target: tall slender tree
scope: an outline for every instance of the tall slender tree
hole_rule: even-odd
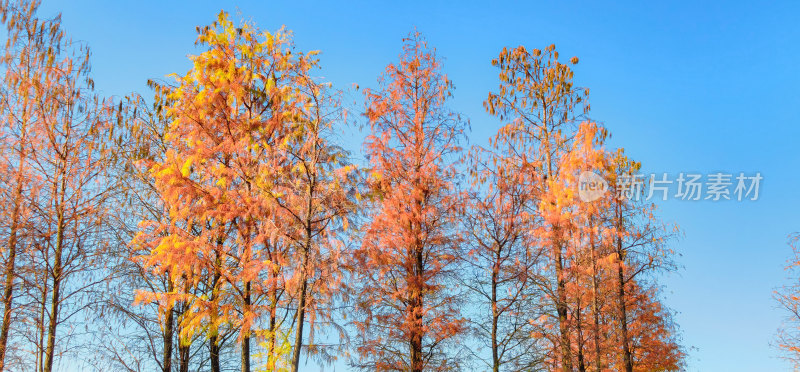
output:
[[[636,174],[641,165],[625,156],[622,150],[618,150],[611,160],[608,175],[610,187],[610,209],[606,224],[612,238],[611,243],[613,249],[616,307],[623,370],[632,371],[637,368],[637,362],[633,350],[633,340],[637,338],[632,332],[631,307],[661,306],[655,295],[656,291],[640,289],[646,285],[645,276],[651,276],[660,271],[670,271],[676,268],[674,261],[675,252],[667,243],[679,233],[677,226],[670,226],[658,220],[655,214],[655,206],[644,202],[640,193],[644,193],[646,185],[637,187]],[[671,332],[664,335],[664,356],[677,361],[673,366],[674,370],[680,367],[683,352],[674,340],[675,334],[669,319],[669,312],[665,309],[654,312],[659,316],[653,319],[656,324],[666,324]]]
[[[101,262],[106,236],[102,222],[107,210],[106,202],[113,188],[107,177],[109,147],[105,135],[108,128],[108,107],[92,93],[93,83],[89,76],[88,50],[78,49],[75,55],[65,57],[52,66],[52,77],[40,89],[48,90],[49,99],[39,103],[43,121],[37,128],[37,135],[40,140],[32,158],[32,166],[41,177],[43,185],[38,194],[35,209],[38,230],[35,245],[38,255],[38,263],[45,274],[41,294],[50,298],[40,298],[42,304],[47,304],[46,319],[46,341],[44,352],[43,371],[51,371],[58,353],[56,344],[58,326],[67,321],[81,309],[90,305],[93,301],[80,297],[105,279],[99,270],[103,267]],[[69,41],[63,47],[71,47]]]
[[[190,362],[195,370],[203,361],[202,354],[198,355],[200,342],[195,339],[181,341],[178,337],[183,314],[188,307],[186,303],[179,302],[169,306],[159,306],[158,301],[131,307],[139,290],[151,292],[174,292],[176,284],[167,273],[157,275],[148,270],[139,257],[148,253],[146,245],[130,244],[137,233],[139,223],[144,220],[160,220],[168,213],[145,164],[149,161],[162,161],[167,149],[164,137],[168,124],[165,107],[170,105],[166,89],[152,80],[147,83],[157,92],[151,105],[136,93],[124,98],[118,106],[113,155],[113,174],[117,188],[112,201],[127,213],[111,214],[106,221],[113,233],[106,265],[115,273],[104,294],[104,303],[99,309],[97,343],[98,352],[92,364],[98,369],[140,371],[157,369],[164,372],[189,370]]]
[[[2,191],[5,200],[11,201],[1,210],[8,223],[3,225],[3,273],[4,287],[2,300],[4,309],[0,331],[0,371],[4,370],[14,307],[15,287],[18,281],[18,256],[26,240],[26,227],[30,214],[31,192],[35,191],[33,174],[27,161],[33,151],[31,133],[38,119],[37,101],[41,100],[42,91],[35,88],[45,70],[48,56],[47,49],[59,41],[60,35],[51,31],[56,30],[57,23],[45,20],[39,25],[35,14],[39,2],[7,2],[0,3],[3,23],[6,27],[8,38],[2,59],[4,74],[0,104],[0,112],[3,118],[2,137],[2,170],[3,174]]]
[[[94,304],[93,292],[106,277],[101,262],[106,234],[102,221],[106,213],[106,201],[113,187],[106,176],[109,143],[104,135],[108,126],[108,106],[93,90],[95,85],[89,75],[90,69],[88,49],[66,38],[61,28],[59,16],[49,21],[37,18],[38,2],[19,1],[2,3],[3,18],[9,31],[4,63],[6,75],[3,113],[14,119],[8,122],[15,131],[7,132],[19,138],[11,161],[17,169],[17,180],[22,180],[25,173],[31,174],[24,191],[20,186],[15,191],[10,242],[10,258],[18,247],[21,212],[25,211],[31,220],[27,234],[31,248],[27,257],[24,275],[6,275],[6,308],[10,309],[15,276],[24,282],[27,315],[34,320],[35,330],[23,332],[32,338],[37,371],[52,371],[61,352],[68,349],[69,341],[74,332],[58,333],[64,324],[79,321],[84,311]],[[14,269],[13,258],[6,261],[7,274]],[[8,329],[0,333],[3,344],[7,341]],[[24,192],[27,206],[21,209]]]
[[[526,170],[521,168],[503,152],[496,149],[474,148],[471,157],[473,165],[473,181],[463,225],[466,241],[470,248],[467,255],[462,256],[465,268],[463,276],[464,285],[475,297],[475,301],[470,301],[478,308],[469,319],[477,339],[477,346],[473,353],[493,371],[510,370],[525,370],[539,368],[544,358],[540,340],[530,335],[536,330],[530,319],[535,318],[539,295],[535,281],[538,267],[543,261],[543,251],[531,231],[529,211],[536,202],[526,185]],[[482,355],[480,348],[490,349],[490,355]]]
[[[370,180],[375,206],[365,227],[362,245],[354,254],[359,283],[358,306],[360,316],[355,322],[358,329],[358,360],[353,364],[366,370],[394,371],[448,370],[457,368],[459,361],[447,353],[447,345],[463,331],[465,322],[460,313],[457,300],[450,287],[456,257],[462,253],[462,237],[456,228],[457,218],[463,210],[464,197],[455,184],[457,170],[454,162],[460,155],[460,142],[468,125],[445,105],[452,92],[452,83],[441,71],[440,61],[418,33],[412,33],[405,41],[399,63],[388,65],[379,90],[367,90],[367,116],[371,130],[365,146],[372,173]]]
[[[498,93],[490,93],[484,105],[489,112],[508,123],[500,129],[493,141],[506,148],[520,165],[532,170],[529,193],[537,196],[544,203],[554,203],[558,200],[544,201],[545,197],[553,193],[552,187],[562,184],[559,155],[568,151],[577,124],[589,109],[584,100],[589,91],[576,88],[572,81],[573,73],[568,65],[559,61],[555,46],[551,45],[543,50],[536,49],[529,51],[521,46],[512,50],[504,49],[492,63],[500,69],[500,85]],[[542,224],[538,230],[546,241],[553,274],[554,290],[551,299],[556,310],[559,332],[557,343],[561,370],[572,371],[573,365],[570,336],[570,312],[567,299],[567,231],[559,223],[559,219],[547,219],[539,205],[531,214]],[[571,63],[577,63],[577,58],[572,58]]]

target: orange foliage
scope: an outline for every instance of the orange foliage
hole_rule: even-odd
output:
[[[459,314],[457,299],[448,287],[456,258],[460,253],[461,237],[455,228],[455,219],[462,207],[463,197],[454,184],[456,169],[452,159],[460,152],[459,142],[465,125],[456,114],[447,111],[445,104],[451,93],[452,84],[440,71],[440,62],[418,34],[414,33],[405,42],[399,64],[388,65],[380,90],[366,91],[368,105],[367,114],[372,132],[366,143],[366,151],[372,167],[369,182],[375,199],[361,246],[354,254],[359,288],[358,299],[359,319],[355,322],[358,328],[358,364],[366,370],[397,371],[450,370],[459,362],[443,357],[443,350],[463,329],[463,320]]]

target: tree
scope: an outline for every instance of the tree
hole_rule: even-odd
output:
[[[458,361],[446,355],[446,346],[464,330],[465,321],[459,314],[458,299],[448,287],[451,283],[456,258],[462,253],[462,238],[456,229],[457,219],[463,208],[464,196],[453,182],[458,172],[453,161],[460,153],[459,141],[463,137],[466,123],[446,108],[447,99],[451,96],[452,84],[440,71],[440,62],[418,33],[412,33],[405,41],[399,64],[388,65],[379,90],[367,90],[367,116],[371,130],[365,146],[371,167],[370,187],[374,200],[361,245],[353,254],[358,284],[357,300],[358,360],[353,364],[365,370],[397,371],[449,370],[457,368]]]
[[[140,290],[151,292],[173,292],[176,284],[168,274],[157,275],[148,270],[139,257],[149,253],[144,246],[131,243],[138,231],[141,220],[162,220],[167,213],[144,160],[162,161],[167,149],[164,137],[168,124],[165,107],[170,105],[165,88],[150,80],[148,84],[156,91],[154,103],[149,104],[139,95],[134,94],[121,101],[118,106],[112,171],[117,189],[113,196],[113,203],[127,212],[111,214],[106,220],[112,232],[107,264],[114,274],[105,291],[103,304],[98,308],[97,354],[93,364],[96,369],[138,371],[159,370],[165,372],[176,370],[186,372],[208,362],[202,358],[197,337],[181,342],[179,336],[182,317],[188,306],[180,301],[172,306],[159,306],[158,302],[131,306]]]
[[[560,177],[561,183],[550,185],[551,193],[545,195],[541,208],[545,214],[545,224],[561,226],[568,234],[564,241],[570,264],[566,273],[568,280],[566,287],[567,299],[571,309],[571,325],[575,328],[574,343],[570,348],[575,353],[579,371],[586,371],[592,351],[594,352],[593,364],[598,371],[602,369],[600,316],[601,306],[599,294],[601,290],[600,274],[603,269],[600,258],[602,244],[600,232],[596,227],[597,221],[608,207],[603,197],[598,200],[583,199],[588,195],[583,184],[585,175],[603,171],[607,166],[608,154],[602,146],[607,134],[605,129],[592,122],[582,122],[574,134],[570,150],[558,155]],[[591,339],[593,350],[587,344],[587,335],[592,335]],[[586,315],[590,315],[593,322],[587,322]]]
[[[25,243],[27,223],[30,217],[30,206],[31,192],[35,191],[33,175],[27,162],[31,152],[31,132],[35,121],[39,120],[36,103],[41,99],[42,90],[35,88],[37,81],[45,71],[48,46],[57,41],[58,36],[50,33],[54,28],[54,22],[44,22],[40,28],[35,25],[35,13],[39,3],[17,3],[3,2],[0,6],[8,36],[2,60],[4,75],[1,105],[0,109],[3,115],[2,140],[3,158],[2,169],[3,175],[2,192],[4,199],[12,202],[4,205],[2,212],[5,220],[11,221],[3,227],[5,244],[2,249],[4,266],[3,318],[0,330],[0,371],[4,370],[14,307],[14,289],[18,280],[17,259],[18,253]]]
[[[258,258],[258,248],[270,235],[262,230],[258,240],[239,235],[239,227],[272,215],[270,201],[251,192],[255,183],[267,185],[272,181],[273,172],[264,172],[267,160],[272,160],[272,149],[281,130],[281,116],[291,114],[292,101],[288,96],[289,87],[276,86],[276,78],[290,72],[289,62],[293,62],[280,39],[276,42],[271,34],[260,35],[247,25],[238,30],[223,12],[211,27],[198,28],[198,44],[208,45],[208,50],[193,58],[193,70],[178,79],[180,86],[166,89],[169,103],[166,114],[171,122],[165,133],[166,152],[163,158],[147,164],[168,213],[164,218],[146,221],[135,242],[149,247],[149,254],[141,259],[157,275],[168,274],[175,291],[143,293],[144,302],[155,301],[168,310],[181,303],[187,304],[189,310],[181,321],[181,342],[186,342],[199,332],[205,332],[208,341],[212,371],[220,371],[220,341],[226,338],[229,322],[238,328],[244,369],[248,369],[250,327],[258,309],[244,304],[249,294],[240,286],[241,280],[248,281],[268,263]]]
[[[500,85],[498,93],[491,93],[484,104],[488,112],[508,122],[499,131],[494,140],[498,145],[507,148],[508,153],[514,157],[519,167],[534,170],[530,175],[533,179],[525,184],[530,185],[529,194],[534,195],[542,201],[531,214],[542,224],[538,231],[548,248],[548,254],[552,264],[555,290],[551,299],[555,305],[560,336],[557,341],[561,370],[571,371],[573,367],[570,337],[569,312],[567,299],[566,252],[567,233],[555,218],[548,220],[539,207],[555,201],[544,199],[553,194],[552,188],[562,183],[557,154],[567,152],[575,126],[588,110],[588,105],[584,105],[585,96],[589,93],[574,87],[572,80],[573,73],[567,64],[559,62],[555,46],[551,45],[543,51],[538,49],[530,51],[521,46],[512,50],[504,49],[492,63],[500,69]],[[570,62],[577,63],[577,57]]]
[[[77,50],[76,55],[66,57],[50,68],[53,76],[41,86],[51,97],[38,103],[44,120],[37,126],[38,143],[31,160],[33,168],[41,178],[42,186],[37,195],[35,206],[37,238],[34,244],[40,268],[45,274],[44,281],[38,281],[41,296],[42,309],[46,303],[47,339],[44,351],[44,371],[51,371],[57,354],[56,350],[57,327],[91,304],[92,300],[80,297],[106,279],[97,271],[102,267],[101,260],[105,240],[102,221],[107,211],[105,203],[113,187],[107,181],[106,175],[108,148],[102,135],[108,126],[105,104],[92,95],[93,83],[89,77],[88,50]]]
[[[800,287],[798,283],[796,271],[800,264],[800,249],[797,243],[800,239],[800,235],[794,234],[790,236],[789,242],[793,255],[785,269],[789,272],[792,282],[776,291],[774,295],[778,303],[786,310],[787,314],[786,320],[778,332],[777,339],[779,349],[784,353],[783,357],[793,363],[796,368],[800,367],[800,333],[798,330],[800,323]]]
[[[574,252],[570,270],[571,279],[567,287],[575,328],[575,351],[579,370],[588,370],[589,361],[593,362],[595,370],[610,368],[622,370],[679,370],[683,364],[684,353],[677,341],[678,335],[669,311],[660,304],[657,287],[651,282],[659,271],[675,269],[672,258],[675,253],[666,243],[677,233],[677,229],[661,222],[654,213],[655,206],[643,203],[638,193],[646,191],[646,185],[634,186],[630,182],[642,182],[635,174],[640,165],[624,157],[622,150],[609,152],[599,147],[606,136],[605,131],[583,123],[575,136],[576,145],[567,157],[575,170],[568,174],[581,174],[576,178],[565,177],[568,185],[577,185],[579,195],[590,187],[580,178],[590,172],[608,181],[610,185],[603,194],[575,203],[571,211],[571,229],[573,238],[569,242]],[[604,301],[600,298],[609,298],[615,301]]]
[[[299,368],[301,352],[304,346],[304,326],[307,321],[311,329],[309,333],[309,343],[314,345],[314,333],[318,319],[331,321],[332,309],[331,305],[339,290],[341,245],[340,234],[348,229],[350,214],[355,210],[358,191],[355,186],[357,169],[346,161],[347,153],[340,147],[332,144],[329,137],[334,126],[341,118],[342,113],[337,100],[332,96],[327,87],[304,76],[301,80],[300,90],[307,99],[307,110],[291,124],[292,133],[286,149],[288,171],[279,183],[277,188],[279,211],[285,218],[286,244],[292,248],[295,265],[289,289],[297,304],[294,320],[295,326],[291,365],[294,372]],[[332,358],[326,350],[309,345],[308,349],[311,354],[321,352],[324,362]]]
[[[59,19],[43,22],[33,16],[39,3],[25,3],[3,8],[6,15],[19,28],[11,33],[22,50],[10,74],[25,94],[23,100],[30,100],[22,120],[36,119],[29,122],[25,132],[30,141],[26,141],[25,158],[18,158],[20,169],[28,169],[37,181],[29,202],[31,225],[31,253],[23,280],[26,288],[25,296],[35,305],[26,308],[35,323],[37,337],[34,343],[37,369],[50,372],[60,352],[66,349],[71,332],[62,338],[58,333],[59,326],[78,319],[78,315],[94,303],[92,293],[105,278],[100,262],[104,246],[104,231],[101,222],[106,212],[105,203],[112,187],[106,180],[108,145],[103,135],[108,127],[108,106],[93,91],[93,82],[89,76],[89,50],[64,38]]]
[[[348,183],[353,167],[344,163],[344,151],[328,142],[326,136],[339,110],[324,86],[310,77],[310,71],[317,63],[313,53],[296,53],[287,32],[262,33],[247,22],[236,28],[223,11],[212,26],[199,29],[198,43],[209,48],[193,59],[193,69],[178,79],[179,86],[167,88],[169,126],[164,137],[167,148],[162,160],[147,160],[151,176],[168,212],[163,219],[146,221],[135,242],[148,247],[149,254],[142,257],[145,266],[158,275],[169,274],[175,291],[141,293],[143,302],[157,301],[168,309],[181,302],[190,306],[180,321],[184,341],[201,331],[208,337],[212,371],[220,371],[220,340],[236,333],[240,348],[242,372],[250,371],[251,338],[267,338],[267,364],[272,370],[280,365],[278,338],[295,333],[289,363],[296,372],[303,343],[304,323],[311,322],[313,339],[314,321],[335,287],[337,252],[335,237],[337,229],[348,226],[346,219],[352,204]],[[287,330],[278,312],[294,307],[293,330]],[[268,329],[260,329],[258,320],[268,315]]]
[[[665,244],[679,232],[676,226],[671,227],[658,220],[655,215],[655,205],[643,203],[639,193],[645,192],[644,188],[637,188],[636,174],[642,165],[627,158],[622,151],[618,150],[611,160],[608,176],[611,200],[611,210],[607,220],[608,228],[612,235],[613,256],[615,264],[615,295],[617,302],[619,333],[623,370],[633,371],[636,367],[631,343],[635,336],[630,334],[629,306],[645,306],[648,302],[660,307],[656,298],[638,294],[638,287],[645,283],[639,278],[665,270],[675,270],[673,258],[675,252]],[[665,355],[676,361],[673,368],[678,369],[682,359],[683,351],[674,344]],[[657,323],[669,322],[667,310],[655,312],[666,319],[656,318]],[[674,333],[669,333],[668,338],[676,337]],[[645,293],[655,294],[657,292],[645,291]],[[640,301],[631,303],[632,298]]]
[[[553,369],[587,371],[592,364],[594,369],[615,368],[630,371],[646,365],[679,366],[683,353],[674,341],[675,334],[667,312],[657,301],[657,291],[643,290],[632,296],[633,288],[647,283],[644,276],[674,268],[671,258],[675,253],[665,244],[675,232],[660,222],[653,213],[654,206],[619,198],[621,174],[633,175],[639,167],[616,153],[603,149],[607,130],[585,119],[589,109],[586,99],[589,90],[575,88],[572,81],[573,73],[569,66],[558,61],[559,54],[552,45],[542,50],[529,51],[522,47],[503,51],[493,63],[501,69],[499,92],[490,94],[485,104],[488,111],[507,122],[493,139],[493,146],[506,154],[505,163],[513,165],[529,199],[536,201],[526,207],[529,231],[545,249],[549,264],[540,267],[533,281],[541,286],[543,300],[551,302],[553,312],[533,321],[540,325],[535,334],[546,337],[553,346],[549,363]],[[661,360],[636,361],[632,349],[633,336],[629,334],[631,307],[649,307],[655,316],[638,318],[643,322],[648,318],[649,326],[663,325],[661,335],[650,344],[637,346],[651,349],[660,342],[665,351]],[[608,180],[610,192],[583,200],[581,196],[585,173]],[[611,335],[618,336],[620,350],[610,343]],[[607,355],[623,355],[621,366]],[[603,300],[610,296],[616,299],[616,305]],[[573,57],[569,63],[575,64],[579,61]]]
[[[34,362],[38,371],[52,371],[60,354],[70,349],[70,341],[79,339],[75,328],[87,310],[94,305],[98,287],[108,276],[102,265],[106,232],[101,222],[107,211],[106,201],[113,187],[106,176],[109,144],[104,136],[108,128],[108,104],[93,92],[94,84],[89,75],[90,69],[88,49],[66,38],[58,17],[43,20],[37,16],[39,1],[15,1],[0,3],[0,9],[8,36],[2,62],[5,75],[2,92],[3,138],[3,170],[10,172],[3,190],[13,203],[5,211],[9,217],[4,276],[4,319],[0,334],[0,369],[9,366],[6,361],[14,298],[20,298],[19,316],[31,320],[20,324],[18,332],[34,348],[26,350],[36,361],[21,356],[15,368]],[[22,290],[18,295],[13,294],[18,281]],[[67,325],[69,332],[61,331]]]
[[[477,297],[472,302],[479,308],[470,320],[479,346],[491,350],[491,357],[480,355],[479,350],[472,350],[475,355],[495,372],[502,370],[527,370],[537,368],[544,358],[539,340],[530,336],[536,329],[529,319],[536,318],[537,300],[541,293],[537,292],[535,283],[537,268],[542,262],[542,251],[531,231],[529,211],[536,201],[528,191],[526,183],[526,170],[519,167],[505,152],[494,149],[475,148],[472,154],[473,170],[473,182],[463,228],[470,251],[462,259],[466,268],[463,285]]]

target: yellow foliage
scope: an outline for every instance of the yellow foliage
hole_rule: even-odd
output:
[[[190,175],[191,171],[192,164],[192,160],[193,159],[189,158],[184,163],[181,169],[181,173],[183,177],[187,177]]]

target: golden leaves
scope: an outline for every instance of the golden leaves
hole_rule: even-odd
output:
[[[191,172],[193,159],[189,157],[184,163],[181,168],[181,173],[184,177],[188,177]]]

